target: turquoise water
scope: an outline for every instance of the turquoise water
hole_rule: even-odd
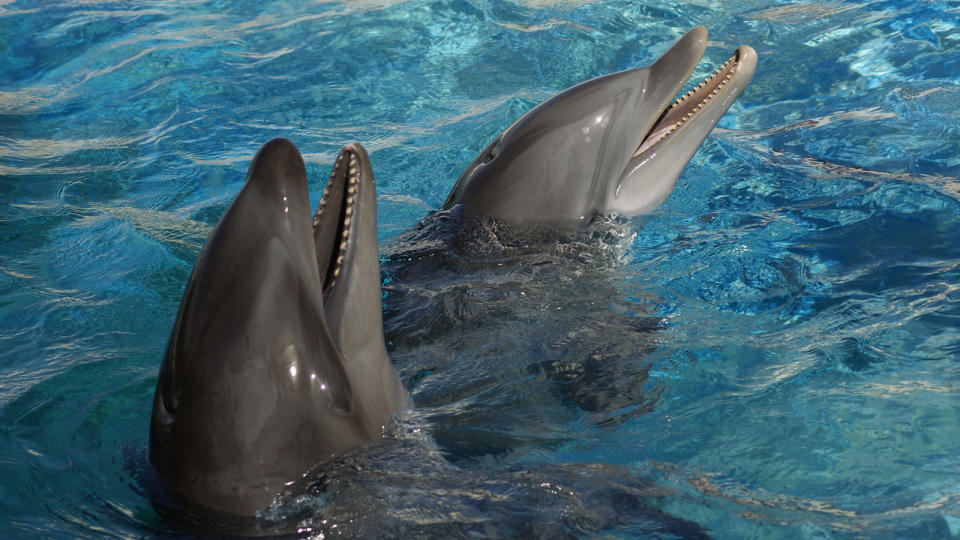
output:
[[[517,2],[0,2],[0,482],[0,537],[165,536],[177,528],[150,505],[143,458],[153,390],[162,350],[193,262],[212,227],[241,186],[247,164],[259,145],[275,135],[291,138],[305,155],[315,202],[341,144],[359,140],[370,151],[378,186],[385,289],[385,329],[393,359],[416,402],[389,438],[344,459],[263,516],[264,521],[306,536],[467,536],[711,536],[723,538],[960,538],[960,4],[954,2],[559,2]],[[452,255],[409,230],[441,204],[460,172],[493,136],[537,102],[583,79],[649,62],[696,23],[708,26],[713,41],[695,78],[710,72],[743,42],[761,55],[756,77],[685,170],[673,195],[656,213],[633,219],[607,218],[568,242],[533,253],[509,249]],[[443,216],[432,215],[421,230],[430,231]]]

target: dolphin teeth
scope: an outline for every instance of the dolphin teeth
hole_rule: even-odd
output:
[[[351,216],[353,212],[353,208],[351,207],[347,207],[345,211],[345,215],[349,217],[350,216]]]
[[[346,227],[350,225],[351,220],[350,216],[346,217],[343,223],[344,226]],[[345,230],[344,232],[344,236],[347,236],[348,231]]]
[[[354,195],[356,192],[356,188],[352,185],[348,188],[348,194],[350,195]],[[355,182],[351,182],[351,184],[356,184],[355,183]]]
[[[354,202],[354,198],[355,197],[351,196],[349,197],[348,197],[346,202],[348,206],[349,205],[352,205]]]
[[[664,112],[662,117],[651,130],[650,138],[641,142],[640,146],[634,155],[638,155],[642,152],[655,146],[681,127],[694,116],[702,112],[711,101],[716,99],[727,84],[737,72],[739,54],[735,52],[721,64],[708,76],[693,88],[673,101]],[[674,123],[665,125],[665,121]]]

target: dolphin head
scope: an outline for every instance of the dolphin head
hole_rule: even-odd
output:
[[[249,515],[267,506],[285,483],[296,479],[316,463],[379,436],[392,413],[405,406],[406,395],[386,355],[381,328],[374,185],[366,155],[360,145],[348,145],[340,154],[312,228],[305,168],[300,154],[291,142],[279,138],[265,143],[250,165],[246,183],[215,228],[199,256],[187,286],[163,359],[155,392],[148,459],[173,492],[191,502],[226,514]]]
[[[705,50],[708,32],[702,27],[693,28],[652,65],[594,78],[564,91],[535,107],[500,134],[466,169],[446,201],[445,208],[461,205],[471,214],[486,215],[508,222],[563,222],[589,220],[599,212],[614,211],[629,215],[646,213],[655,209],[673,190],[677,177],[715,124],[749,82],[756,67],[757,55],[750,46],[740,46],[720,69],[683,97],[674,99],[696,67]]]

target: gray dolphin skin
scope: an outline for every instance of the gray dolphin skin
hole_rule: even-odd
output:
[[[394,413],[406,407],[408,398],[387,355],[383,340],[374,182],[366,152],[358,145],[348,145],[341,151],[311,227],[305,166],[299,153],[290,141],[275,138],[264,145],[251,163],[245,184],[218,224],[201,252],[190,278],[163,358],[154,400],[149,447],[149,461],[175,495],[213,511],[231,515],[252,515],[268,506],[281,488],[320,462],[380,436]]]
[[[321,463],[381,436],[395,414],[408,406],[409,398],[389,359],[383,337],[383,303],[377,237],[375,184],[368,157],[361,145],[351,143],[341,150],[316,212],[311,218],[305,165],[295,146],[284,138],[268,141],[252,160],[244,186],[212,232],[189,278],[161,365],[153,404],[148,459],[174,497],[223,516],[253,516],[268,507],[285,487]],[[522,225],[587,223],[601,212],[637,214],[653,211],[671,193],[679,175],[707,135],[748,83],[758,60],[752,48],[741,45],[714,74],[684,96],[674,99],[695,69],[707,46],[707,30],[696,26],[650,66],[603,76],[569,88],[531,110],[498,136],[461,175],[443,209],[460,208],[464,214]]]
[[[461,204],[467,214],[487,216],[510,223],[565,222],[589,221],[598,213],[610,211],[630,215],[649,213],[659,206],[673,190],[678,176],[722,115],[745,88],[756,69],[757,55],[750,46],[742,46],[710,77],[680,99],[673,100],[698,65],[707,45],[707,30],[699,25],[688,32],[652,65],[602,76],[569,88],[535,107],[500,134],[467,168],[445,202],[445,210]]]

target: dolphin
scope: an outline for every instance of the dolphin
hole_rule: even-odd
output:
[[[758,54],[749,46],[740,46],[712,75],[678,99],[674,99],[698,65],[707,45],[707,30],[699,25],[688,32],[651,65],[602,76],[569,88],[531,109],[493,140],[464,171],[443,205],[446,210],[461,206],[466,215],[488,217],[514,224],[590,222],[598,213],[613,212],[630,215],[649,213],[658,207],[674,189],[678,176],[722,115],[745,88],[755,71]]]
[[[326,460],[340,456],[381,435],[395,413],[407,407],[409,398],[386,353],[376,228],[376,194],[369,158],[359,143],[344,146],[311,223],[305,166],[297,148],[284,138],[267,142],[252,160],[244,186],[212,232],[191,274],[163,357],[153,402],[148,459],[174,497],[227,516],[253,516],[270,505],[283,488]],[[696,67],[706,48],[706,29],[693,28],[651,66],[600,77],[571,88],[535,107],[496,138],[461,175],[443,208],[514,224],[586,223],[599,213],[612,211],[630,215],[652,211],[670,194],[680,173],[708,133],[747,84],[756,66],[756,52],[743,45],[709,78],[678,100],[672,101]]]
[[[320,462],[379,437],[395,413],[407,406],[408,396],[388,358],[383,340],[374,181],[366,151],[359,145],[346,145],[340,153],[311,225],[305,167],[297,148],[284,138],[268,141],[253,158],[243,187],[212,232],[192,271],[163,358],[155,393],[147,457],[173,496],[221,515],[251,516],[268,506],[281,488]]]

